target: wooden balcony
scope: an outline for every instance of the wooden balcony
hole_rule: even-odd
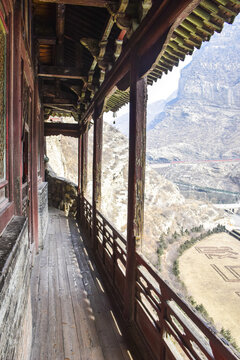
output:
[[[141,359],[131,344],[127,343],[117,321],[117,317],[114,313],[102,284],[95,266],[91,261],[75,223],[64,215],[60,210],[51,209],[48,231],[42,252],[37,256],[33,272],[32,281],[33,334],[32,354],[31,360],[47,359],[52,360],[59,359],[84,360],[91,359],[95,360],[108,359],[124,360],[135,359]]]
[[[135,286],[134,317],[131,322],[124,320],[124,304],[126,265],[126,241],[97,210],[95,245],[92,241],[92,206],[82,197],[80,203],[81,210],[80,229],[75,221],[68,218],[59,210],[51,209],[48,231],[43,250],[37,257],[32,277],[33,339],[31,360],[46,359],[115,359],[149,359],[179,359],[208,359],[227,360],[238,359],[231,347],[214,333],[213,329],[207,324],[162,280],[157,272],[142,255],[136,254],[136,277]],[[91,249],[93,249],[94,259],[93,263]]]

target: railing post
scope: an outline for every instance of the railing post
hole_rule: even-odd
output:
[[[103,122],[103,116],[98,117],[94,118],[94,131],[93,154],[93,182],[92,195],[93,227],[92,238],[93,248],[95,252],[97,249],[97,227],[96,210],[101,208],[101,182],[102,148],[102,144]]]
[[[81,194],[84,198],[86,192],[87,182],[87,169],[88,151],[88,130],[86,130],[82,136],[82,144],[81,163]]]
[[[166,334],[165,323],[165,322],[167,318],[167,309],[168,305],[167,302],[171,297],[168,292],[168,291],[164,285],[160,283],[159,285],[161,292],[162,297],[161,298],[161,303],[160,307],[161,311],[160,318],[160,340],[159,344],[160,348],[160,359],[166,360],[165,359],[167,358],[165,342],[164,338]]]
[[[146,78],[139,79],[138,74],[138,68],[136,58],[133,54],[132,59],[130,93],[130,115],[129,138],[129,158],[128,181],[128,207],[127,230],[127,255],[126,276],[124,300],[124,315],[127,320],[132,321],[134,318],[134,304],[135,292],[136,270],[136,260],[135,253],[141,246],[141,241],[143,229],[144,207],[145,164],[146,148],[146,116],[147,94],[147,85]]]
[[[78,219],[82,225],[83,222],[83,207],[82,202],[83,200],[81,196],[81,172],[82,154],[82,134],[80,134],[78,140],[78,190],[77,188],[78,194]]]

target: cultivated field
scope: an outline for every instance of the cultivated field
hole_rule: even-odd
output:
[[[240,242],[224,232],[219,234],[214,234],[199,242],[187,251],[180,257],[179,262],[180,277],[186,286],[188,292],[198,304],[203,304],[207,311],[210,317],[212,317],[217,328],[219,330],[223,327],[230,330],[239,347],[240,345]]]

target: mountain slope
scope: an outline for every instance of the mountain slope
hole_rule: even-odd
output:
[[[161,100],[151,103],[147,105],[147,130],[152,128],[154,127],[156,122],[155,118],[158,113],[163,110],[167,102],[175,98],[177,94],[175,90],[166,100]],[[122,115],[118,117],[117,117],[113,124],[110,122],[113,126],[123,134],[128,137],[129,135],[129,113],[126,113]]]
[[[240,118],[239,114],[240,106],[240,41],[240,18],[236,18],[234,25],[226,25],[222,33],[214,35],[209,43],[203,45],[202,49],[194,53],[192,62],[182,70],[177,97],[166,105],[164,110],[155,117],[157,124],[148,133],[148,147],[147,151],[148,157],[157,161],[163,158],[170,160],[219,159],[240,157],[239,135],[240,131]]]
[[[145,212],[145,225],[143,247],[143,251],[155,265],[157,261],[157,248],[159,239],[162,233],[173,234],[175,231],[180,233],[181,229],[187,229],[204,224],[205,228],[212,228],[219,222],[224,223],[227,219],[223,211],[216,209],[210,204],[206,204],[199,201],[187,200],[181,195],[177,186],[147,166],[146,173]],[[104,125],[102,177],[102,212],[115,226],[120,232],[126,235],[127,213],[127,188],[128,166],[128,139],[117,130],[111,126],[105,123]],[[53,136],[47,139],[47,154],[50,159],[50,165],[58,175],[67,178],[72,181],[77,182],[77,144],[76,139],[72,139],[61,136],[57,137]],[[92,159],[92,145],[93,132],[91,128],[89,135],[88,170],[89,168],[87,197],[91,203],[92,179],[91,181]],[[64,166],[57,165],[56,154],[63,159],[69,159],[69,163],[64,162]],[[65,156],[71,152],[71,157]]]

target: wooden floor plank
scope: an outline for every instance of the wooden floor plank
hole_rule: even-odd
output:
[[[49,311],[48,322],[48,359],[54,359],[59,360],[64,358],[63,338],[62,323],[61,305],[59,291],[59,283],[57,267],[53,266],[49,268],[49,302],[48,307]]]
[[[127,346],[123,338],[118,332],[112,317],[110,304],[100,282],[100,278],[94,265],[90,261],[77,228],[62,212],[55,209],[54,211],[50,211],[48,230],[43,249],[36,259],[32,277],[32,301],[34,329],[31,360],[102,360],[106,359],[123,360],[130,359],[127,353]]]
[[[45,249],[43,251],[45,256],[40,257],[40,279],[38,296],[37,311],[37,317],[36,321],[37,321],[35,332],[33,348],[33,355],[32,360],[41,360],[47,358],[47,350],[45,346],[47,339],[47,335],[48,323],[47,325],[48,317],[48,267],[45,265],[47,261],[47,257]]]

